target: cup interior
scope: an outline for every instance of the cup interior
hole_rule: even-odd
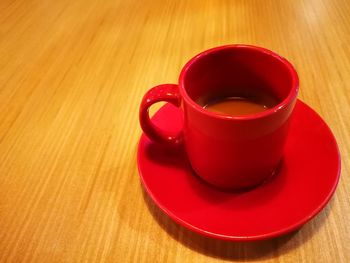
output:
[[[183,87],[189,98],[201,106],[203,106],[211,100],[219,99],[222,97],[245,97],[268,96],[273,98],[274,103],[271,107],[276,106],[288,98],[294,88],[296,93],[297,86],[295,78],[296,74],[295,71],[289,62],[271,51],[259,48],[248,46],[230,46],[211,50],[202,53],[190,61],[185,68],[182,80]]]

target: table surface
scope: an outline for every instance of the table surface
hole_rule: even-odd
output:
[[[234,1],[185,1],[87,0],[83,1],[3,0],[0,4],[0,262],[216,262],[229,260],[238,261],[295,262],[350,262],[350,164],[349,160],[350,140],[350,84],[350,2],[346,0]],[[162,83],[176,83],[180,69],[189,58],[201,51],[215,46],[232,43],[247,43],[269,48],[286,57],[294,64],[300,76],[301,86],[299,98],[316,110],[330,126],[337,139],[342,157],[341,179],[336,192],[328,206],[315,218],[295,233],[271,240],[249,243],[234,243],[210,239],[191,232],[173,222],[157,208],[142,190],[136,163],[137,146],[141,131],[138,121],[138,107],[143,94],[154,85]]]

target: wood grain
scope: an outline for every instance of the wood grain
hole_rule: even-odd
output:
[[[227,260],[273,262],[350,262],[350,123],[350,2],[346,0],[231,1],[227,0],[187,1],[87,0],[83,1],[1,0],[0,5],[0,262],[218,262]],[[271,49],[291,60],[299,72],[301,83],[300,98],[316,110],[330,126],[338,141],[342,157],[342,176],[334,198],[320,214],[298,232],[269,241],[249,243],[231,243],[204,238],[175,224],[156,208],[141,188],[136,163],[136,147],[141,132],[138,122],[138,108],[142,95],[152,86],[162,83],[175,83],[180,70],[184,63],[195,54],[207,48],[230,43],[249,43]]]

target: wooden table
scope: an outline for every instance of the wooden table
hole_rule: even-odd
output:
[[[0,5],[0,262],[216,262],[228,260],[239,261],[294,262],[350,262],[350,164],[349,160],[350,138],[350,2],[346,0],[234,1],[185,1],[87,0],[83,1],[1,0]],[[195,54],[210,47],[233,43],[247,43],[267,47],[288,58],[297,68],[301,82],[300,98],[316,110],[327,122],[336,136],[342,156],[342,175],[335,196],[325,209],[298,232],[268,241],[248,243],[233,243],[209,239],[191,232],[176,224],[161,212],[143,191],[140,182],[136,162],[137,145],[141,132],[138,122],[138,108],[142,95],[151,87],[160,83],[175,83],[180,70],[184,63]]]

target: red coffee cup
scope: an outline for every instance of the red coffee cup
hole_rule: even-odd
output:
[[[229,45],[214,48],[203,52],[191,59],[184,67],[181,72],[178,85],[172,84],[165,84],[154,87],[145,94],[140,107],[140,124],[145,134],[156,143],[172,146],[178,146],[183,145],[193,170],[202,178],[209,183],[221,188],[232,189],[240,189],[256,186],[274,174],[283,157],[283,149],[287,136],[289,123],[297,97],[299,85],[297,73],[291,64],[285,59],[273,52],[263,48],[246,45]],[[202,102],[209,94],[222,93],[233,94],[238,91],[248,93],[252,91],[273,95],[278,101],[277,105],[263,112],[240,116],[229,116],[211,112],[203,108]],[[172,134],[157,127],[150,120],[148,111],[150,106],[159,101],[171,102],[183,112],[184,125],[180,134]]]

